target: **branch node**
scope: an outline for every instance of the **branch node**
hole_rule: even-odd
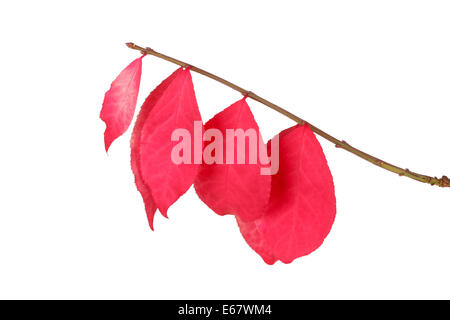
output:
[[[144,49],[140,50],[140,53],[144,56],[146,56],[149,52],[153,52],[153,50],[151,48],[147,47]]]
[[[335,144],[335,147],[338,148],[343,148],[342,144],[343,145],[348,145],[348,143],[344,140],[340,141],[340,144]]]
[[[251,91],[244,91],[246,92],[242,92],[242,94],[244,97],[245,100],[247,98],[252,94],[254,93]]]

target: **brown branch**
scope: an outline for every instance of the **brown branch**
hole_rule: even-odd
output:
[[[251,92],[215,75],[204,70],[184,62],[155,51],[150,48],[144,48],[134,44],[135,43],[128,43],[126,44],[129,48],[140,51],[143,54],[152,55],[183,67],[188,67],[193,71],[203,75],[223,84],[237,91],[250,98],[263,104],[302,125],[307,123],[313,131],[320,136],[334,144],[337,147],[346,150],[371,163],[396,174],[410,178],[420,182],[426,183],[432,185],[437,185],[441,187],[450,187],[450,179],[445,176],[441,178],[427,176],[413,172],[407,169],[403,169],[394,165],[388,163],[368,154],[353,147],[346,142],[337,139],[304,120],[284,109]]]

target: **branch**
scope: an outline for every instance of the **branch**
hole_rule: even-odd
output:
[[[193,71],[208,77],[229,87],[252,99],[261,103],[291,119],[301,125],[308,124],[313,132],[334,144],[337,148],[341,148],[373,164],[396,174],[410,178],[414,180],[432,185],[437,185],[441,187],[450,187],[450,179],[445,176],[439,179],[413,172],[407,169],[403,169],[394,165],[390,164],[364,152],[353,147],[346,142],[337,139],[311,124],[286,110],[257,95],[213,74],[184,62],[155,51],[150,48],[144,48],[134,44],[135,43],[127,43],[126,45],[132,49],[137,50],[146,55],[152,55],[186,68],[188,67]]]

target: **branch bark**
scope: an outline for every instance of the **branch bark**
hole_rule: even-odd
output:
[[[377,166],[389,171],[412,179],[417,181],[431,185],[436,185],[442,187],[450,187],[450,179],[445,176],[441,178],[427,176],[413,172],[408,169],[403,169],[379,159],[352,146],[343,140],[339,140],[306,121],[275,104],[257,95],[211,73],[182,61],[168,56],[164,54],[157,52],[152,49],[147,47],[145,48],[130,42],[126,44],[129,48],[140,51],[142,54],[155,56],[162,59],[173,63],[185,68],[189,68],[193,71],[203,75],[223,84],[239,92],[245,96],[259,102],[291,119],[301,125],[308,124],[313,132],[334,144],[337,148],[341,148]]]

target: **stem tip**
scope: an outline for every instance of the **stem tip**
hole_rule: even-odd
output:
[[[440,180],[439,178],[439,186],[442,187],[450,187],[450,180],[447,176],[443,176]]]

